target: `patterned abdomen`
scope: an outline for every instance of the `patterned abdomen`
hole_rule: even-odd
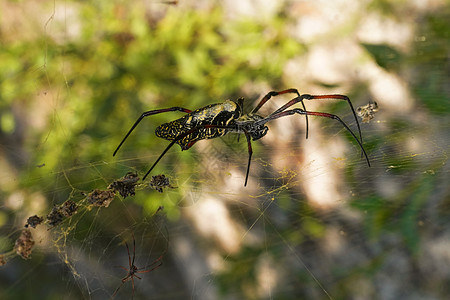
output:
[[[227,132],[227,128],[212,128],[203,127],[206,125],[211,125],[226,126],[240,116],[240,111],[238,105],[232,101],[228,100],[223,103],[209,105],[205,107],[196,110],[178,119],[161,125],[156,128],[155,133],[158,137],[171,141],[175,140],[179,136],[187,133],[188,134],[176,142],[183,150],[187,150],[196,142],[203,139],[211,139],[225,135]]]

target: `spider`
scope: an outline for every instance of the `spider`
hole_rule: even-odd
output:
[[[130,256],[129,246],[125,241],[125,245],[127,250],[129,266],[129,269],[123,266],[117,266],[127,271],[127,275],[123,278],[122,277],[121,283],[112,295],[111,299],[113,299],[116,295],[119,290],[126,282],[131,280],[132,284],[132,295],[131,299],[133,299],[135,290],[134,278],[141,279],[137,274],[147,273],[152,271],[158,268],[162,265],[162,259],[167,251],[168,247],[164,251],[158,258],[148,265],[142,268],[139,268],[134,265],[135,259],[135,241],[134,234],[132,234],[133,238],[133,254],[134,255]]]
[[[176,143],[181,147],[181,150],[187,150],[193,146],[198,140],[217,138],[232,132],[245,134],[248,147],[248,159],[247,168],[244,186],[248,185],[247,184],[251,161],[251,157],[253,152],[251,142],[259,139],[267,134],[268,128],[265,124],[270,121],[279,118],[296,114],[305,115],[306,121],[306,138],[308,138],[308,116],[315,116],[328,118],[337,120],[352,136],[356,141],[361,149],[369,167],[370,167],[369,159],[362,144],[362,137],[359,123],[357,119],[355,111],[350,100],[347,96],[338,94],[320,95],[300,94],[297,89],[288,89],[280,91],[272,91],[265,95],[251,112],[245,114],[243,111],[243,103],[244,99],[240,98],[236,101],[230,100],[220,103],[208,105],[193,111],[189,109],[181,107],[175,107],[146,111],[140,116],[125,136],[112,155],[115,156],[117,152],[131,133],[144,117],[167,112],[178,111],[186,113],[183,117],[167,123],[162,124],[155,129],[156,136],[170,141],[169,145],[165,149],[147,172],[143,178],[144,180],[170,148]],[[326,99],[334,99],[347,101],[353,113],[357,126],[359,134],[359,139],[346,124],[336,115],[328,113],[307,111],[304,104],[304,100],[324,100]],[[257,114],[258,110],[272,97],[289,93],[298,95],[266,117]],[[301,103],[304,109],[296,108],[286,110],[297,103]]]

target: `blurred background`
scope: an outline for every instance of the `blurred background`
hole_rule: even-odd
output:
[[[450,197],[449,181],[450,5],[446,0],[284,1],[256,0],[102,1],[25,1],[1,0],[0,9],[0,263],[0,299],[66,299],[109,299],[120,285],[129,267],[125,241],[131,248],[135,237],[135,266],[144,267],[163,255],[162,266],[135,279],[133,299],[446,299],[450,293]],[[368,167],[355,140],[334,120],[309,117],[309,138],[305,140],[305,121],[303,116],[291,116],[268,123],[269,134],[253,143],[253,154],[248,186],[244,187],[247,156],[245,137],[234,134],[197,143],[187,152],[174,145],[150,175],[164,174],[171,183],[160,192],[148,186],[152,176],[137,185],[135,196],[116,196],[107,208],[86,205],[86,195],[95,189],[106,190],[109,184],[129,172],[136,172],[141,178],[169,143],[153,135],[156,126],[183,116],[177,111],[144,118],[114,158],[112,153],[142,111],[179,106],[193,110],[209,104],[242,97],[248,113],[268,91],[296,88],[303,94],[346,94],[357,108],[376,101],[379,109],[368,123],[360,120],[364,145],[372,166]],[[79,205],[76,214],[64,218],[57,226],[42,224],[30,229],[35,244],[28,260],[16,254],[16,242],[29,216],[38,215],[45,219],[52,209],[70,200]],[[355,118],[345,101],[306,101],[306,109],[337,114],[356,132]],[[272,98],[259,112],[266,116],[293,98],[291,94]],[[114,299],[130,299],[133,292],[131,281],[121,287]]]

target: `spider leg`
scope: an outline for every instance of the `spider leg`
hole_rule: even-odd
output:
[[[121,268],[128,272],[130,270],[122,266],[113,266],[116,267]]]
[[[249,133],[246,131],[244,131],[247,140],[248,148],[248,155],[249,155],[248,159],[248,163],[245,180],[244,186],[248,185],[247,184],[249,173],[251,161],[252,153],[253,153],[251,143],[251,139]]]
[[[261,120],[265,122],[259,122],[262,124],[274,119],[295,114],[295,113],[303,115],[309,115],[329,118],[334,119],[340,122],[343,126],[353,137],[356,140],[360,147],[366,159],[368,165],[370,168],[370,162],[368,157],[361,142],[347,125],[337,116],[333,114],[319,112],[315,112],[305,111],[301,109],[297,108],[293,108],[295,109],[283,111],[269,116],[263,120]]]
[[[132,295],[131,299],[135,298],[134,297],[135,289],[134,281],[134,277],[132,275],[131,279],[132,285]]]
[[[161,154],[152,166],[147,172],[144,176],[143,181],[153,169],[160,160],[175,143],[180,140],[192,133],[197,131],[203,128],[230,128],[226,126],[214,125],[202,125],[183,133],[178,136],[173,140],[170,143],[166,148]],[[185,149],[182,150],[187,150],[197,141],[193,141],[195,142],[191,142]]]
[[[165,255],[167,253],[169,246],[169,236],[168,231],[166,226],[167,238],[167,244],[165,249],[162,253],[158,258],[148,265],[142,268],[140,268],[138,269],[138,273],[145,273],[150,272],[158,268],[163,264],[161,260]],[[152,268],[148,270],[144,270],[147,269],[150,268]],[[153,265],[158,264],[155,266]]]
[[[121,283],[118,287],[113,294],[110,299],[113,299],[115,297],[117,293],[124,283],[125,282],[121,282]]]
[[[152,166],[147,172],[144,176],[143,181],[149,174],[160,160],[175,143],[180,140],[192,133],[197,131],[203,128],[214,128],[231,129],[235,129],[234,127],[217,125],[201,125],[199,126],[181,134],[174,139],[170,143],[166,148],[161,154]],[[190,143],[187,148],[182,150],[187,150],[197,141],[193,141],[195,142]],[[249,146],[250,151],[251,150],[251,146]],[[249,136],[247,136],[248,140]]]
[[[134,233],[132,233],[133,239],[133,254],[130,266],[130,270],[134,265],[135,259],[135,248],[136,248],[135,244],[135,240]],[[128,246],[126,243],[127,249],[128,252]],[[128,253],[129,258],[130,260],[129,251]]]
[[[163,264],[161,260],[162,260],[166,253],[167,253],[168,247],[167,247],[159,257],[154,261],[148,265],[142,268],[140,268],[138,269],[138,273],[145,273],[150,272],[158,268]],[[152,268],[148,270],[145,270],[149,268]],[[156,266],[154,265],[157,264]]]
[[[137,276],[131,273],[134,264],[135,254],[135,242],[134,235],[132,232],[133,238],[133,256],[132,260],[131,258],[128,245],[125,241],[125,245],[127,250],[129,265],[129,269],[124,268],[126,267],[120,266],[115,266],[123,269],[128,273],[126,277],[122,278],[121,283],[119,286],[115,291],[112,296],[111,299],[113,299],[117,293],[124,283],[131,279],[133,282],[133,276]]]
[[[189,130],[188,133],[183,134],[178,137],[170,142],[170,143],[166,148],[161,154],[151,167],[144,176],[143,179],[144,181],[149,174],[160,160],[174,144],[180,139],[186,136],[191,132]]]
[[[238,98],[237,102],[240,108],[240,112],[243,113],[244,109],[244,99],[245,98],[241,97],[239,98]],[[240,135],[238,135],[237,137],[237,141],[238,143],[240,139]]]
[[[133,278],[132,277],[132,276],[129,272],[126,277],[122,278],[121,283],[117,288],[111,297],[112,300],[116,295],[117,293],[123,285],[123,284]],[[128,272],[130,271],[122,267],[120,268],[122,268]]]
[[[163,265],[161,264],[163,264],[161,260],[163,257],[164,256],[160,256],[159,258],[149,265],[141,269],[137,269],[139,270],[135,273],[147,273],[157,269]],[[152,269],[144,270],[150,267],[153,266],[155,267],[150,268]],[[157,264],[156,266],[153,265]]]
[[[141,114],[141,115],[134,124],[125,136],[119,145],[116,149],[113,154],[114,157],[122,145],[131,133],[144,117],[145,117],[161,113],[169,112],[174,111],[179,111],[187,113],[191,113],[192,111],[188,109],[180,107],[174,107],[170,108],[162,109],[148,111]]]
[[[127,243],[125,241],[125,245],[127,250],[129,265],[130,269],[130,271],[132,267],[134,262],[132,262],[129,250],[129,247]]]
[[[347,96],[343,95],[336,94],[322,95],[315,95],[303,94],[291,100],[271,114],[272,115],[278,114],[279,113],[285,110],[291,106],[299,102],[303,104],[303,100],[307,100],[328,99],[332,99],[343,100],[347,101],[351,109],[355,119],[357,126],[359,134],[361,144],[363,143],[362,136],[359,123],[353,106],[350,100]],[[305,107],[303,106],[304,110],[306,111]]]
[[[280,91],[271,91],[264,96],[257,105],[251,112],[251,114],[257,113],[262,106],[269,100],[273,97],[280,95],[290,93],[294,93],[298,95],[296,96],[300,96],[300,94],[297,89],[295,89],[291,88],[293,89],[288,89]]]
[[[297,95],[296,99],[301,97],[301,96],[297,89],[291,88],[292,89],[288,89],[280,91],[272,91],[267,94],[262,98],[258,104],[251,112],[251,114],[253,114],[257,112],[265,103],[273,97],[276,96],[289,93],[293,93],[297,94]],[[309,126],[308,115],[305,115],[306,121],[306,139],[308,139]],[[306,108],[304,104],[303,99],[301,99],[295,103],[301,102],[303,108],[306,112]],[[279,112],[287,108],[287,107],[281,110],[280,111],[281,108],[276,111]]]

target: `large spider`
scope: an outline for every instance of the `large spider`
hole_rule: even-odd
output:
[[[179,111],[186,113],[186,115],[173,121],[158,126],[155,131],[156,136],[170,141],[170,143],[155,162],[145,175],[143,179],[150,173],[159,161],[174,144],[179,144],[182,150],[187,150],[193,146],[198,140],[217,138],[232,132],[245,134],[248,146],[248,162],[244,186],[248,185],[247,184],[250,167],[252,152],[251,140],[255,141],[266,135],[268,128],[265,124],[270,121],[278,118],[296,114],[305,115],[306,119],[306,138],[308,138],[308,116],[315,116],[324,117],[337,120],[353,137],[360,147],[369,167],[370,163],[362,144],[362,137],[360,128],[353,105],[348,97],[344,95],[333,94],[325,95],[312,95],[306,94],[300,95],[297,89],[288,89],[281,91],[272,91],[265,95],[250,113],[244,115],[243,108],[243,98],[239,98],[237,101],[227,100],[223,103],[211,104],[193,111],[182,107],[173,107],[164,109],[152,110],[143,113],[137,120],[131,128],[113,153],[114,156],[127,138],[144,117],[166,112]],[[307,111],[304,104],[303,100],[323,100],[326,99],[334,99],[347,101],[353,113],[357,126],[359,134],[359,140],[348,126],[336,115],[322,112],[317,112]],[[256,113],[271,97],[294,92],[297,96],[272,113],[265,117]],[[304,109],[296,108],[286,110],[297,103],[301,103]]]
[[[116,295],[119,290],[126,282],[131,280],[132,284],[132,295],[131,299],[133,299],[135,290],[134,279],[135,278],[141,279],[142,278],[135,274],[148,273],[158,268],[162,265],[162,261],[161,261],[165,254],[167,250],[167,248],[158,258],[148,265],[142,268],[139,268],[134,265],[135,259],[135,239],[133,233],[133,253],[131,257],[130,254],[129,248],[127,243],[125,242],[126,247],[128,256],[129,268],[121,266],[117,266],[127,271],[127,275],[123,278],[122,277],[121,283],[117,288],[111,297],[112,300]]]

